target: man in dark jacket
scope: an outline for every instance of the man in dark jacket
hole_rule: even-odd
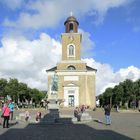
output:
[[[111,123],[111,119],[110,114],[111,108],[109,104],[108,104],[104,106],[105,113],[106,125],[110,125]]]

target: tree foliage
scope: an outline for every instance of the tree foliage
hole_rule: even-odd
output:
[[[45,91],[41,91],[37,89],[33,88],[35,89],[33,89],[29,87],[28,86],[27,84],[20,82],[16,79],[11,79],[11,77],[9,81],[8,81],[5,79],[1,78],[0,81],[0,97],[2,97],[6,98],[7,94],[8,95],[12,98],[13,102],[14,100],[17,104],[19,102],[23,102],[28,101],[28,102],[32,100],[33,102],[38,103],[46,96],[47,92]]]
[[[136,106],[138,106],[138,103],[140,99],[140,79],[137,79],[139,80],[133,82],[132,80],[128,79],[127,78],[124,82],[120,82],[118,86],[117,84],[114,88],[107,88],[104,93],[99,96],[100,101],[101,105],[103,105],[107,103],[110,103],[115,106],[116,105],[125,105],[127,103],[131,108],[132,104]]]
[[[0,95],[2,96],[6,96],[5,88],[7,84],[7,80],[2,78],[1,80],[0,78]]]

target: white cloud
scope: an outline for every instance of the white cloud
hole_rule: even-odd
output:
[[[134,81],[140,78],[140,69],[137,68],[133,66],[129,66],[128,68],[123,68],[116,72],[113,71],[112,67],[108,64],[101,64],[100,62],[96,62],[93,58],[89,59],[84,59],[84,61],[86,61],[88,65],[92,67],[97,69],[96,84],[97,88],[96,90],[96,94],[98,95],[104,92],[107,87],[113,87],[121,82],[127,79],[130,79]]]
[[[134,81],[138,79],[139,77],[140,79],[140,69],[137,68],[133,66],[129,66],[128,68],[124,68],[120,69],[117,73],[116,71],[116,78],[120,76],[118,75],[121,75],[122,80],[128,79],[132,79]]]
[[[61,55],[61,43],[58,41],[52,38],[47,34],[45,33],[41,33],[39,38],[35,40],[29,40],[25,38],[22,36],[18,36],[15,34],[11,38],[11,35],[6,36],[2,39],[1,44],[2,42],[2,47],[0,47],[0,77],[10,78],[17,78],[21,81],[26,83],[30,85],[28,86],[35,87],[41,89],[46,89],[47,87],[47,75],[45,71],[45,70],[50,68],[56,65],[56,63],[60,61]],[[84,38],[83,39],[83,45],[85,44],[87,45],[82,48],[87,48],[86,52],[88,52],[88,46],[90,48],[93,43],[90,39],[90,35],[82,30],[81,31],[82,33]]]
[[[20,7],[24,1],[25,0],[0,0],[0,4],[1,3],[5,5],[11,9],[14,10],[18,8],[20,8]]]
[[[131,1],[125,0],[101,0],[90,0],[84,1],[78,0],[74,0],[68,1],[70,0],[63,0],[59,1],[55,0],[53,1],[37,0],[39,1],[35,1],[28,3],[27,2],[24,10],[25,12],[20,13],[20,14],[19,18],[15,21],[10,21],[9,19],[5,19],[4,24],[4,25],[9,26],[15,26],[27,28],[33,28],[37,29],[41,27],[53,27],[56,25],[63,19],[69,15],[70,11],[73,11],[74,15],[80,17],[78,16],[82,16],[86,14],[90,14],[94,16],[96,16],[97,20],[96,21],[95,20],[96,24],[103,22],[105,16],[107,12],[110,8],[115,8],[121,6],[123,6],[130,2]],[[16,1],[18,0],[14,0]],[[80,7],[79,5],[80,3]]]
[[[93,15],[95,15],[97,19],[93,22],[97,25],[101,23],[103,23],[105,16],[109,9],[114,8],[121,7],[119,6],[124,6],[133,1],[131,0],[132,1],[124,0],[100,0],[96,1],[98,0],[92,0],[94,1],[90,0],[92,1],[93,10],[92,8],[93,11],[91,11],[91,16],[93,12]]]
[[[83,34],[82,35],[81,50],[81,57],[83,58],[87,57],[85,58],[90,57],[88,58],[93,57],[93,50],[95,46],[95,42],[92,41],[90,37],[91,36],[90,33],[86,32],[81,29],[79,29],[79,33]]]
[[[34,87],[41,89],[46,89],[47,87],[47,75],[45,71],[47,69],[55,65],[60,58],[61,52],[61,43],[53,39],[48,35],[44,33],[42,33],[39,39],[31,41],[26,39],[22,37],[12,38],[6,38],[6,37],[2,39],[2,46],[0,49],[0,73],[1,77],[12,78],[17,78],[21,81],[25,82],[29,84],[29,86]]]
[[[2,40],[2,47],[0,47],[0,78],[18,78],[20,82],[21,81],[27,83],[29,86],[41,89],[47,89],[47,73],[44,71],[56,65],[56,63],[60,61],[61,55],[61,43],[58,41],[52,38],[48,35],[45,33],[41,33],[40,37],[38,39],[34,40],[29,40],[25,38],[20,36],[18,37],[4,37]],[[116,72],[114,72],[112,67],[108,64],[103,64],[99,62],[97,62],[92,58],[88,58],[86,59],[82,59],[90,66],[97,69],[96,85],[97,85],[96,91],[97,95],[102,93],[107,87],[112,87],[120,82],[124,81],[127,78],[134,80],[140,78],[140,69],[137,68],[133,66],[129,66],[128,68],[123,68]],[[89,34],[85,33],[84,34],[84,30],[83,33],[87,39],[86,42],[88,44],[93,44],[95,43],[91,42]],[[83,44],[85,44],[84,41]]]

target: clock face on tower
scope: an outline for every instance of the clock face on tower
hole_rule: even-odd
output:
[[[69,36],[69,40],[71,44],[74,40],[74,37],[73,36]]]

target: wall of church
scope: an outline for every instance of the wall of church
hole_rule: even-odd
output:
[[[87,90],[89,92],[86,97],[87,97],[87,104],[92,105],[93,108],[96,107],[95,91],[96,89],[95,89],[95,76],[87,76],[87,88],[88,90]],[[89,82],[90,81],[90,82]],[[89,84],[90,83],[90,84]]]
[[[62,33],[61,37],[62,43],[62,57],[61,62],[57,64],[57,69],[55,69],[57,73],[58,77],[58,87],[57,98],[60,99],[64,100],[65,97],[66,101],[64,105],[63,103],[62,105],[69,106],[84,105],[82,104],[92,107],[90,108],[94,108],[96,103],[95,100],[95,82],[96,70],[91,68],[87,67],[85,62],[81,61],[81,46],[82,34],[78,33],[78,26],[79,24],[75,17],[71,16],[65,21],[66,33]],[[55,71],[51,70],[53,71],[48,71],[48,97],[49,99],[54,96],[51,96],[51,89],[52,75],[53,77]]]
[[[80,98],[80,105],[84,104],[93,108],[95,107],[95,75],[90,76],[88,75],[83,75],[85,76],[80,76],[80,81],[79,79],[80,85],[80,92],[79,90],[80,94],[79,92],[80,96],[79,96]]]
[[[60,99],[64,100],[64,87],[66,87],[71,84],[75,85],[79,87],[79,105],[83,105],[83,104],[91,107],[92,108],[96,107],[95,94],[95,74],[92,75],[87,73],[88,74],[69,76],[63,75],[63,74],[61,75],[57,74],[59,75],[58,86],[58,91],[57,95],[58,99]],[[48,77],[48,90],[49,88],[48,92],[49,98],[52,96],[50,96],[51,92],[50,94],[51,89],[50,88],[52,76],[50,74]],[[69,80],[69,77],[75,78],[75,80],[73,81]],[[63,103],[62,106],[64,105]]]
[[[64,82],[64,76],[59,76],[58,87],[58,98],[60,99],[64,99],[64,94],[63,96],[64,92],[63,94],[64,90],[63,84]]]
[[[86,70],[86,63],[79,63],[81,64],[77,63],[60,63],[57,65],[57,69],[60,70],[67,70],[67,67],[71,65],[73,65],[76,69],[77,70]]]
[[[62,39],[62,60],[80,60],[81,59],[80,55],[80,51],[82,50],[80,50],[81,46],[80,48],[81,42],[81,34],[77,33],[64,33],[61,35]],[[67,57],[67,46],[70,44],[74,44],[75,46],[75,57]],[[71,36],[73,36],[73,40],[71,40]]]

